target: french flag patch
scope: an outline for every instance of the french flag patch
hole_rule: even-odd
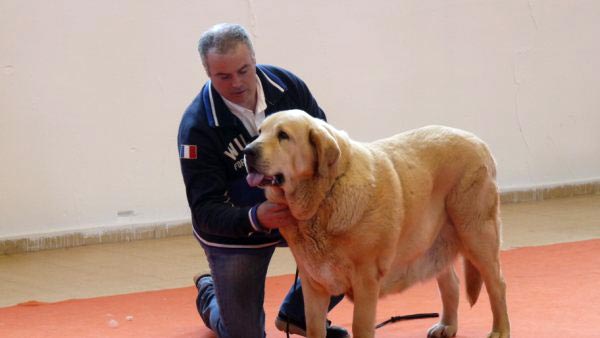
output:
[[[180,150],[180,158],[183,159],[197,159],[197,146],[195,145],[181,145]]]

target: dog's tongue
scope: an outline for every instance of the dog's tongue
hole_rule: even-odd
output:
[[[263,181],[264,175],[259,173],[249,173],[246,178],[247,182],[249,186],[254,187],[259,186],[262,181]]]

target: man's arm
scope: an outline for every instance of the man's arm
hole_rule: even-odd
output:
[[[180,163],[186,189],[187,199],[196,225],[200,227],[200,230],[206,233],[219,236],[236,238],[243,237],[256,230],[252,225],[249,218],[250,207],[236,207],[229,201],[228,192],[229,186],[224,165],[219,158],[219,152],[208,134],[192,128],[188,130],[183,125],[178,138],[179,148],[183,145],[191,145],[196,146],[196,159],[190,159],[181,158]]]

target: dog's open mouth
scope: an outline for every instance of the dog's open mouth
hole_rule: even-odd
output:
[[[254,187],[277,186],[281,186],[284,182],[284,174],[278,174],[271,176],[260,173],[256,168],[251,165],[246,161],[245,165],[246,165],[247,174],[246,179],[249,186]]]
[[[282,185],[284,181],[284,177],[281,173],[273,176],[266,176],[260,173],[256,172],[249,172],[246,178],[249,185],[253,187],[260,186],[258,187],[273,186],[278,186]]]

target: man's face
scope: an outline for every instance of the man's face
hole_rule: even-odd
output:
[[[207,72],[214,87],[221,96],[232,102],[251,110],[255,110],[256,100],[256,64],[248,47],[244,43],[239,43],[236,47],[225,54],[219,54],[210,49],[206,56]]]

